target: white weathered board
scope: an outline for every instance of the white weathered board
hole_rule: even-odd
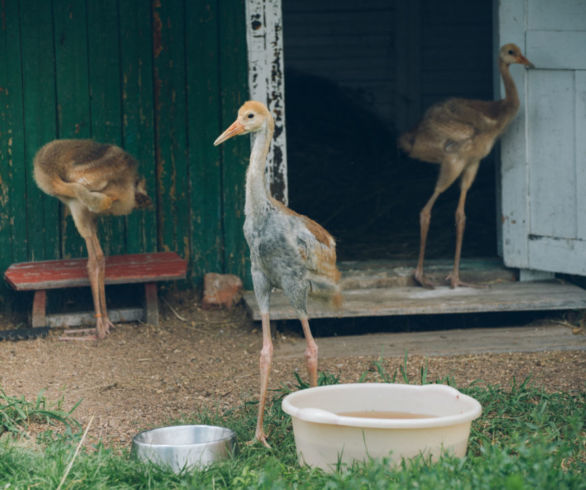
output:
[[[579,275],[586,275],[586,10],[586,2],[582,0],[561,0],[554,2],[546,0],[504,0],[499,3],[498,31],[500,44],[507,42],[516,42],[536,66],[535,70],[526,71],[514,66],[511,70],[517,84],[521,100],[520,114],[502,139],[501,167],[503,256],[506,266]]]
[[[284,128],[285,116],[284,77],[281,0],[246,0],[247,42],[250,99],[262,102],[268,107],[275,119],[275,133],[271,146],[271,150],[267,158],[267,177],[272,195],[286,204],[288,204],[286,133]]]
[[[487,328],[476,328],[415,332],[396,332],[361,334],[359,340],[356,335],[324,337],[318,339],[320,360],[331,358],[339,358],[350,352],[352,356],[382,356],[386,359],[394,357],[415,356],[448,356],[493,353],[560,351],[571,350],[586,351],[586,336],[572,333],[572,329],[564,325],[540,325]],[[287,336],[285,341],[275,342],[274,359],[299,359],[303,354],[306,344],[304,337]]]
[[[513,282],[495,284],[485,289],[471,288],[460,288],[454,289],[444,286],[431,290],[418,287],[374,288],[343,291],[343,306],[339,309],[310,298],[308,308],[309,318],[333,318],[439,314],[558,310],[577,309],[586,309],[586,291],[577,286],[558,282]],[[297,315],[282,292],[274,291],[271,297],[270,316],[272,320],[295,319]],[[254,295],[250,290],[244,293],[244,299],[251,312],[253,320],[260,320],[260,313]]]
[[[311,318],[332,318],[456,313],[467,313],[580,309],[586,308],[586,291],[580,287],[560,281],[538,282],[516,282],[513,272],[505,267],[496,259],[463,259],[461,267],[462,279],[485,287],[451,289],[447,285],[430,290],[415,286],[412,277],[413,268],[404,263],[384,260],[340,262],[339,267],[342,273],[343,306],[338,310],[320,300],[309,299],[309,314]],[[270,315],[272,319],[296,319],[297,315],[281,291],[276,290],[271,295]],[[451,260],[429,260],[427,270],[429,277],[437,284],[446,284],[445,278],[451,269]],[[244,298],[254,320],[260,320],[260,314],[253,292],[245,291]]]

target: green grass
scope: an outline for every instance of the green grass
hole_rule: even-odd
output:
[[[586,418],[585,393],[547,393],[526,381],[509,387],[491,386],[474,386],[460,390],[479,400],[483,407],[482,417],[473,423],[467,458],[444,457],[434,465],[420,458],[393,470],[382,462],[372,461],[341,468],[330,474],[298,465],[289,417],[280,409],[280,402],[287,389],[275,391],[267,409],[266,422],[272,449],[241,443],[239,453],[232,459],[215,465],[204,471],[176,475],[151,465],[139,463],[131,458],[129,452],[96,446],[92,451],[81,450],[61,488],[121,489],[130,488],[158,489],[191,488],[248,488],[287,489],[291,488],[346,489],[586,489],[586,455],[584,425]],[[0,440],[0,489],[57,488],[75,451],[82,432],[79,425],[58,407],[49,410],[42,396],[32,403],[7,397],[2,391],[0,410],[0,433],[6,433]],[[248,441],[254,432],[256,413],[256,402],[248,402],[225,413],[200,413],[189,419],[175,420],[169,423],[199,423],[224,425],[235,429],[239,441]],[[30,421],[48,423],[47,432],[32,449],[17,442],[27,432],[28,414]],[[385,372],[381,363],[374,363],[373,370],[381,381],[410,382],[404,369],[391,375]],[[321,372],[320,384],[338,383],[337,377]],[[419,382],[427,380],[427,370],[422,366]],[[59,424],[66,430],[54,430]]]

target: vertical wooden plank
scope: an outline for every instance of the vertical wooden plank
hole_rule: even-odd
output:
[[[34,296],[32,310],[32,327],[35,328],[39,327],[43,327],[47,325],[46,311],[47,301],[47,290],[38,290],[34,292]]]
[[[267,179],[272,196],[286,204],[288,200],[287,177],[287,162],[285,120],[284,76],[283,49],[283,28],[281,0],[249,0],[245,2],[246,8],[246,27],[248,62],[248,81],[251,99],[263,102],[272,113],[275,121],[275,132],[267,160]]]
[[[26,259],[26,202],[25,198],[26,178],[26,165],[24,151],[24,134],[22,104],[22,74],[18,0],[8,0],[0,4],[0,64],[3,68],[0,72],[0,251],[0,270],[5,270],[10,263]]]
[[[586,207],[586,193],[582,190],[586,189],[586,138],[583,136],[586,135],[586,70],[575,71],[575,125],[574,130],[576,178],[576,190],[577,200],[576,204],[577,214],[577,239],[586,241]]]
[[[503,257],[503,221],[500,216],[503,216],[502,199],[502,186],[500,178],[500,141],[497,141],[493,152],[495,165],[494,166],[494,174],[496,189],[495,197],[496,201],[496,229],[497,251],[497,256]],[[492,50],[493,56],[499,52],[500,47],[499,42],[500,42],[499,31],[500,27],[499,20],[499,2],[493,0],[492,5]],[[500,89],[499,70],[493,68],[492,76],[493,98]]]
[[[85,2],[69,0],[54,0],[53,8],[55,27],[54,42],[55,46],[58,132],[60,138],[87,138],[91,136],[87,44],[87,15]],[[61,250],[64,257],[78,257],[87,255],[84,241],[79,235],[65,206],[63,206],[63,216],[61,224],[62,236]]]
[[[243,235],[245,184],[245,174],[249,158],[250,146],[248,138],[236,138],[229,144],[221,146],[222,158],[224,230],[224,251],[225,271],[243,277],[246,287],[251,286],[248,248]],[[237,6],[225,2],[218,2],[218,14],[221,42],[219,56],[221,92],[221,126],[226,127],[234,121],[238,109],[248,97],[247,75],[246,30],[244,2]]]
[[[145,318],[146,323],[153,326],[159,326],[159,311],[158,304],[157,283],[146,283],[144,286],[145,298],[144,302]]]
[[[92,1],[87,2],[87,23],[89,86],[90,93],[91,137],[97,141],[122,145],[121,82],[119,51],[120,46],[119,37],[118,0],[102,0],[98,2]],[[106,254],[122,254],[125,249],[125,217],[107,216],[100,219],[100,240]]]
[[[189,169],[187,163],[187,153],[185,87],[185,21],[184,2],[180,0],[173,0],[162,2],[154,0],[153,7],[155,119],[155,127],[158,193],[157,198],[159,248],[179,252],[184,258],[189,259],[189,222],[188,195]]]
[[[527,114],[530,125],[528,135],[529,158],[531,163],[529,173],[529,193],[531,197],[530,221],[530,234],[563,238],[575,238],[577,220],[575,176],[574,134],[575,116],[574,72],[563,70],[540,70],[530,73],[531,89],[528,94],[527,103]]]
[[[120,45],[122,76],[123,147],[139,161],[139,172],[145,177],[147,190],[154,204],[151,210],[135,210],[127,219],[127,253],[133,253],[157,251],[156,194],[153,115],[152,39],[151,4],[142,0],[122,0],[120,4]]]
[[[27,260],[26,211],[26,185],[27,163],[25,159],[22,96],[22,70],[19,7],[19,0],[7,0],[0,3],[0,64],[3,68],[0,72],[0,251],[0,271],[4,271],[11,263]],[[3,280],[0,284],[0,304],[3,308],[11,308],[18,299],[16,295]]]
[[[20,7],[21,37],[22,35],[23,99],[25,137],[25,146],[23,166],[26,170],[26,202],[29,260],[40,260],[58,258],[60,249],[59,228],[59,202],[54,198],[46,195],[38,189],[32,177],[32,163],[35,153],[42,145],[55,138],[57,133],[56,123],[55,76],[55,56],[51,2],[38,2],[34,0],[21,0]]]
[[[521,102],[519,114],[511,124],[501,139],[500,150],[500,181],[502,201],[502,232],[503,258],[506,265],[512,267],[529,268],[527,238],[529,230],[528,173],[529,166],[526,148],[526,135],[528,120],[525,108],[525,91],[526,77],[525,70],[510,70],[515,81]],[[523,49],[525,45],[525,32],[526,6],[524,0],[501,0],[497,20],[499,27],[499,45],[509,42],[515,43]],[[496,98],[504,97],[504,90],[501,82],[495,86]]]
[[[198,2],[188,2],[186,12],[187,23],[190,27],[187,32],[186,43],[188,55],[187,67],[189,160],[190,164],[190,204],[192,216],[191,223],[191,264],[192,280],[199,282],[206,272],[223,272],[222,198],[220,154],[212,144],[221,131],[219,106],[220,102],[218,71],[217,67],[218,35],[217,0]]]

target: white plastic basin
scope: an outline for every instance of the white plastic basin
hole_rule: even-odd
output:
[[[359,383],[334,385],[311,388],[290,394],[283,399],[282,408],[292,419],[296,447],[300,463],[330,471],[334,470],[338,462],[350,464],[354,461],[388,457],[392,465],[421,454],[436,461],[444,450],[458,457],[465,456],[472,421],[481,415],[481,406],[479,402],[451,387],[443,385],[413,385],[378,383]],[[339,413],[370,412],[400,412],[430,416],[426,418],[375,418],[346,416]]]

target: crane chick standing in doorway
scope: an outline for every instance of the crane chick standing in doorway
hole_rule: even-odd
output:
[[[270,328],[269,307],[271,287],[280,287],[298,314],[307,343],[305,354],[311,386],[317,386],[317,347],[310,330],[306,305],[308,293],[312,290],[332,299],[333,303],[339,306],[341,298],[338,282],[340,274],[336,266],[335,239],[316,222],[291,210],[271,196],[266,186],[265,175],[266,160],[274,130],[274,121],[270,113],[262,103],[248,100],[239,110],[236,121],[215,140],[214,145],[218,145],[236,135],[252,133],[254,138],[246,178],[244,234],[250,249],[251,270],[255,294],[262,316],[263,343],[260,359],[260,376],[261,382],[258,414],[255,438],[269,448],[263,426],[264,410],[273,350]]]
[[[117,146],[98,143],[92,140],[55,140],[43,146],[37,153],[34,159],[34,177],[39,188],[49,195],[54,196],[68,206],[77,230],[86,242],[88,254],[88,271],[96,318],[96,335],[100,340],[106,336],[112,325],[107,313],[104,281],[105,277],[105,258],[97,236],[96,219],[98,215],[128,215],[133,209],[149,207],[151,201],[145,190],[145,179],[139,176],[137,172],[138,163],[133,157]]]
[[[517,112],[520,104],[518,94],[508,67],[513,63],[523,64],[530,68],[534,67],[523,55],[519,47],[514,44],[507,44],[501,47],[499,55],[499,68],[505,88],[505,98],[497,101],[489,101],[452,98],[434,105],[427,110],[422,119],[414,129],[404,133],[399,137],[398,144],[410,157],[427,162],[440,164],[439,175],[433,194],[420,212],[420,247],[418,263],[414,275],[415,280],[424,287],[433,288],[433,284],[423,275],[423,264],[428,231],[433,206],[438,197],[460,176],[461,191],[456,213],[456,246],[453,270],[449,277],[451,288],[469,285],[460,280],[459,273],[460,257],[466,217],[464,208],[467,193],[476,176],[480,161],[489,154],[497,138],[502,134]]]

